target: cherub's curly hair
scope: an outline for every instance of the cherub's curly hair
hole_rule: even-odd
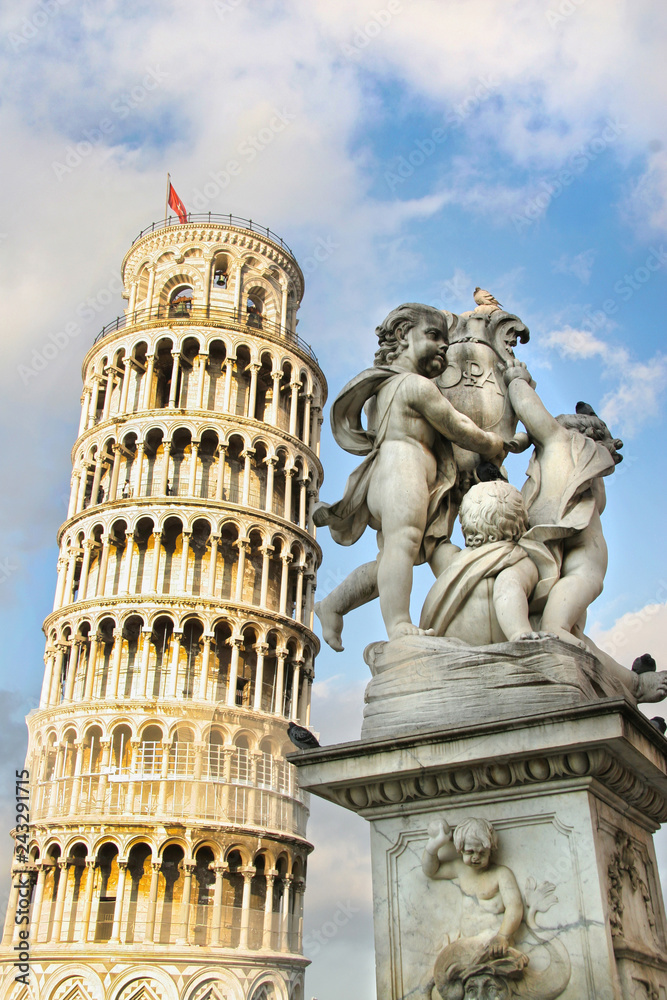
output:
[[[403,351],[406,347],[399,341],[399,335],[415,326],[425,312],[432,312],[437,314],[439,322],[444,322],[447,328],[447,314],[433,307],[418,303],[405,303],[391,311],[375,331],[379,342],[379,346],[374,359],[374,366],[380,366],[392,363]]]
[[[528,530],[529,525],[527,513],[521,493],[513,486],[502,479],[474,485],[465,495],[461,503],[459,514],[462,529],[467,546],[472,548],[480,546],[486,542],[503,540],[516,541]]]
[[[473,838],[479,841],[485,849],[489,849],[492,853],[496,851],[498,846],[498,836],[493,826],[486,820],[479,818],[471,818],[464,821],[455,828],[453,834],[453,840],[454,846],[458,853],[461,853],[464,848],[466,842],[469,838]]]

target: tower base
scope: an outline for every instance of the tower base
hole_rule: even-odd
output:
[[[520,997],[554,1000],[667,1000],[667,928],[652,835],[667,818],[667,742],[645,717],[621,698],[607,698],[535,715],[336,745],[292,755],[301,787],[363,815],[371,824],[377,993],[382,1000],[463,1000]],[[487,931],[504,913],[503,892],[486,880],[483,891],[459,888],[459,877],[429,877],[421,867],[431,823],[445,819],[452,829],[472,817],[488,821],[498,834],[499,846],[488,871],[491,883],[509,879],[521,892],[525,916],[505,958],[489,957]]]

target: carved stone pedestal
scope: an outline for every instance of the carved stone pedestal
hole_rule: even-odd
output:
[[[301,787],[363,815],[371,824],[377,987],[379,1000],[503,1000],[513,997],[556,1000],[667,1000],[667,928],[651,834],[667,819],[667,741],[624,699],[607,699],[526,717],[342,744],[292,755]],[[433,822],[443,819],[453,828],[472,818],[487,821],[498,836],[498,847],[473,892],[463,860],[455,861],[464,877],[429,877],[421,865]],[[524,916],[508,954],[493,959],[484,945],[507,908],[512,885],[520,890]],[[471,937],[468,927],[492,931]]]

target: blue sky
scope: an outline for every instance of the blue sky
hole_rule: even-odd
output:
[[[373,359],[375,325],[399,302],[418,300],[460,311],[470,308],[475,285],[489,289],[531,328],[531,342],[521,352],[552,412],[570,411],[579,398],[594,404],[624,441],[626,458],[609,484],[605,528],[611,553],[605,591],[590,611],[589,628],[627,663],[646,649],[662,652],[667,621],[667,572],[665,564],[663,435],[667,378],[663,308],[667,267],[667,154],[664,111],[665,10],[650,0],[551,0],[338,0],[148,0],[144,3],[18,0],[0,14],[0,110],[5,208],[0,225],[0,272],[5,284],[3,394],[5,450],[11,469],[3,495],[0,601],[4,622],[2,758],[10,771],[23,757],[23,714],[35,705],[43,670],[41,622],[51,607],[55,575],[55,532],[65,513],[71,447],[78,423],[81,360],[97,331],[123,309],[116,280],[122,256],[139,230],[162,216],[167,170],[186,206],[255,218],[286,238],[307,273],[298,333],[313,345],[329,380],[331,395]],[[336,937],[313,957],[307,996],[359,1000],[372,994],[372,946],[366,824],[327,805],[315,805],[309,833],[318,846],[311,862],[306,929],[318,930],[342,903],[355,911]],[[379,611],[373,608],[350,615],[343,655],[325,648],[319,658],[313,721],[326,743],[357,736],[367,673],[360,654],[368,638],[383,634]],[[339,549],[320,531],[324,555],[318,594],[324,594],[376,548],[370,535],[351,550]],[[325,425],[323,499],[336,499],[355,460],[338,452]],[[415,604],[428,588],[428,570],[416,574]],[[510,463],[512,480],[521,484],[525,465],[521,456]],[[60,346],[45,364],[37,360],[54,337]],[[279,112],[283,128],[266,131]]]

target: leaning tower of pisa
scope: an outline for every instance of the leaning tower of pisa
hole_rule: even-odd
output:
[[[58,533],[60,551],[54,609],[45,622],[46,666],[39,708],[29,716],[30,832],[11,890],[3,943],[6,974],[2,1000],[303,1000],[302,905],[306,872],[308,803],[286,758],[288,719],[307,725],[317,641],[311,629],[315,574],[320,558],[309,513],[322,479],[318,442],[327,384],[311,349],[295,332],[304,279],[291,250],[273,232],[232,216],[190,216],[187,224],[154,224],[134,241],[122,263],[127,313],[103,329],[83,361],[83,396],[67,518]],[[29,986],[15,980],[16,945],[26,948],[14,915],[26,907],[24,883],[30,883]]]

